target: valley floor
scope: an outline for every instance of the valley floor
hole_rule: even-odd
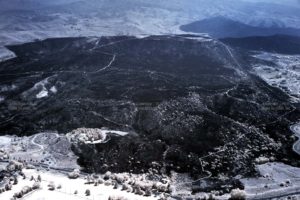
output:
[[[254,66],[255,73],[271,86],[276,87],[284,91],[289,94],[292,102],[300,102],[300,87],[299,83],[300,79],[300,55],[287,55],[277,54],[265,52],[262,52],[254,56],[261,60],[274,63],[273,65],[258,65]]]
[[[20,177],[18,184],[13,186],[11,190],[0,194],[0,199],[11,199],[14,193],[21,191],[23,187],[28,186],[32,186],[34,182],[29,179],[31,176],[36,177],[40,175],[42,179],[41,184],[41,188],[26,195],[21,199],[28,200],[54,200],[52,199],[61,200],[76,200],[83,199],[88,200],[101,199],[106,200],[110,197],[123,197],[126,199],[135,200],[158,199],[158,197],[145,197],[135,194],[124,191],[121,191],[121,186],[117,189],[113,189],[114,185],[106,186],[102,184],[95,186],[92,184],[86,184],[87,180],[82,177],[77,179],[70,179],[64,174],[52,171],[48,171],[42,170],[38,171],[35,169],[27,169],[23,171],[27,178],[22,180]],[[49,184],[53,184],[57,187],[62,187],[51,191],[48,186]],[[85,194],[86,190],[90,190],[91,194],[88,196]]]

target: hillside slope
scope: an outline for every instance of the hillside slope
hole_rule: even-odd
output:
[[[122,137],[114,136],[106,143],[93,145],[75,144],[73,149],[80,157],[80,163],[91,171],[128,171],[141,172],[150,168],[188,172],[195,177],[207,176],[208,171],[214,176],[220,173],[233,177],[238,174],[252,174],[254,169],[253,161],[260,156],[273,157],[279,160],[284,159],[288,154],[291,162],[297,158],[292,152],[293,139],[289,137],[288,124],[299,116],[299,111],[290,104],[287,97],[283,92],[269,86],[260,79],[248,73],[248,67],[255,62],[242,52],[238,54],[234,50],[220,42],[209,38],[185,35],[179,36],[167,36],[133,37],[69,38],[53,39],[9,47],[18,57],[0,64],[1,84],[1,101],[0,132],[4,134],[14,133],[19,135],[30,134],[45,130],[56,130],[65,133],[80,127],[95,128],[105,127],[131,133]],[[286,105],[284,110],[273,109],[274,105]]]

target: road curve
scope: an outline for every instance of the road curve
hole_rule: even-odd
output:
[[[298,141],[295,142],[293,146],[293,151],[297,153],[299,156],[300,154],[300,123],[293,125],[290,127],[290,130],[294,133],[297,138],[298,136]]]

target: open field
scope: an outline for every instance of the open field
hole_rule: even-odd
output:
[[[33,185],[34,181],[30,181],[30,176],[36,177],[40,175],[42,179],[41,184],[41,188],[26,195],[21,199],[28,200],[54,200],[52,199],[61,200],[89,200],[100,199],[107,200],[110,196],[114,196],[123,197],[129,200],[134,200],[159,199],[155,197],[145,197],[124,191],[121,191],[121,186],[117,189],[113,189],[114,185],[108,186],[103,185],[105,184],[99,184],[98,186],[94,186],[94,184],[86,184],[87,180],[82,177],[77,179],[69,179],[66,175],[52,171],[38,171],[34,169],[29,170],[23,170],[23,171],[27,178],[24,180],[20,178],[18,184],[13,186],[11,190],[4,193],[0,194],[0,199],[10,199],[14,193],[21,191],[23,187]],[[51,191],[47,185],[52,184],[52,181],[56,188],[55,190]],[[88,197],[85,193],[88,188],[92,194]],[[61,189],[57,189],[58,186],[61,186]],[[78,194],[74,194],[76,190]]]

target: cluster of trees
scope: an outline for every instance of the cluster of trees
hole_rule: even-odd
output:
[[[41,189],[40,188],[40,182],[36,182],[30,187],[31,186],[27,186],[23,187],[21,191],[17,192],[13,195],[13,199],[16,199],[21,198],[25,195],[35,190]]]
[[[8,191],[12,189],[12,185],[10,183],[6,183],[8,184],[4,184],[6,185],[2,188],[0,188],[0,194],[6,191]]]
[[[162,194],[163,198],[167,197],[170,192],[171,192],[169,183],[167,182],[161,183],[163,182],[155,182],[155,183],[144,180],[139,180],[134,178],[130,178],[128,175],[114,174],[110,172],[106,172],[103,177],[103,178],[96,175],[90,175],[86,177],[87,181],[87,184],[93,184],[96,186],[99,184],[103,184],[107,186],[113,185],[113,188],[116,189],[121,188],[121,190],[143,196],[151,196],[153,192],[154,193],[158,194]],[[110,198],[114,198],[116,197],[112,197]]]

